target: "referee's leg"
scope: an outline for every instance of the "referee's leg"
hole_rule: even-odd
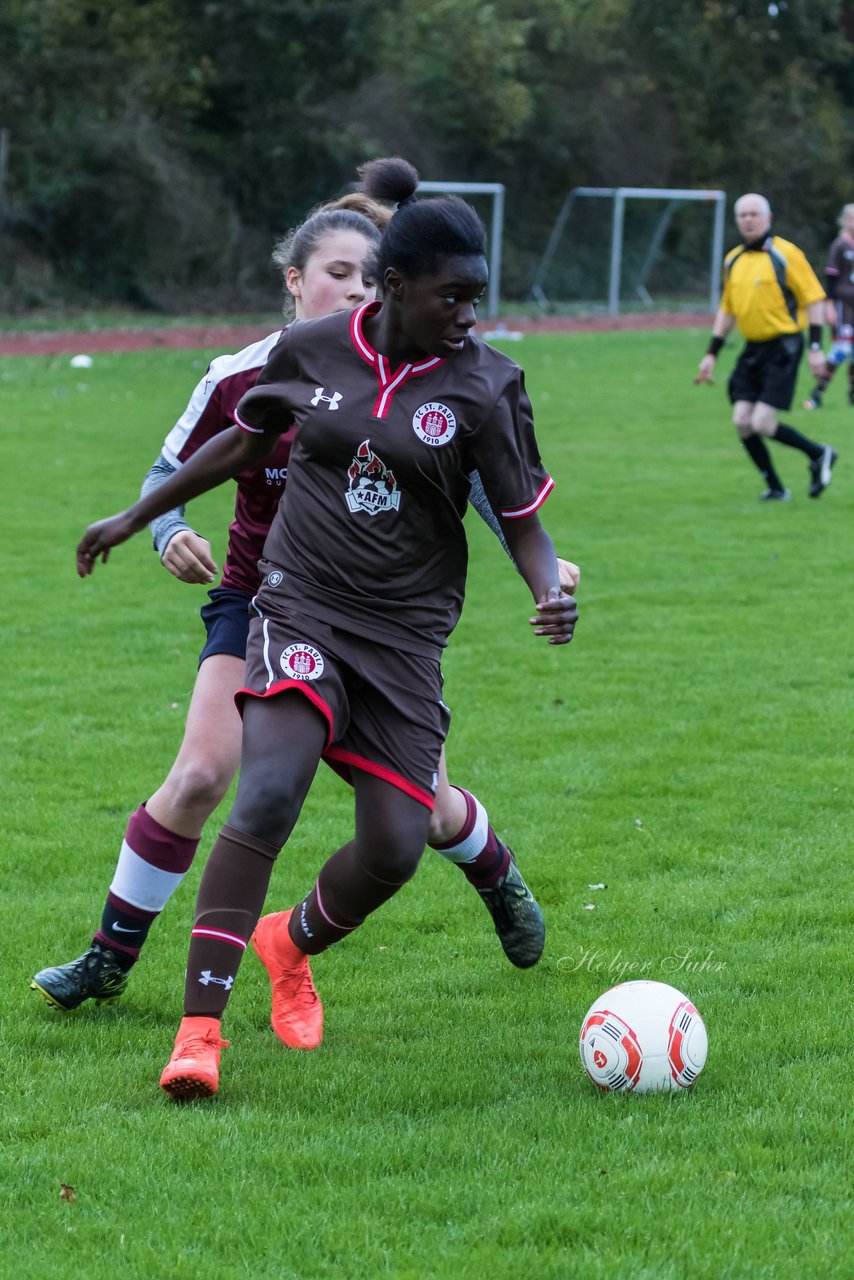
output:
[[[761,475],[766,485],[765,491],[761,496],[765,499],[782,498],[786,491],[782,481],[775,469],[764,438],[767,433],[760,430],[754,422],[754,412],[758,406],[752,402],[738,399],[734,404],[732,421],[749,457]],[[759,423],[764,422],[764,417],[760,414]]]

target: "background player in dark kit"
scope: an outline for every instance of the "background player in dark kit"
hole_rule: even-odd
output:
[[[840,233],[831,244],[824,272],[827,307],[826,322],[833,328],[834,340],[828,353],[826,369],[817,379],[814,388],[804,404],[807,409],[820,409],[824,393],[837,370],[847,360],[849,364],[849,403],[854,404],[854,361],[852,357],[852,339],[854,335],[854,203],[843,206],[838,221]]]
[[[227,791],[239,764],[241,727],[233,696],[243,683],[250,600],[261,584],[257,565],[286,480],[293,430],[287,431],[262,466],[241,472],[222,580],[201,612],[207,633],[181,749],[164,782],[129,819],[98,929],[87,952],[72,962],[39,971],[31,985],[55,1006],[68,1011],[88,999],[109,1000],[121,995],[153,922],[188,872],[204,824]],[[352,308],[376,296],[366,261],[393,209],[361,189],[315,211],[276,246],[273,257],[285,277],[285,318],[309,319]],[[534,963],[542,948],[542,917],[476,797],[448,783],[443,759],[429,839],[445,857],[461,866],[490,909],[505,951],[514,963]],[[142,485],[144,495],[162,486],[208,439],[233,426],[237,401],[255,382],[282,329],[263,340],[212,362]],[[211,582],[217,572],[209,543],[187,524],[182,506],[152,521],[153,541],[165,567],[183,582]],[[496,532],[497,523],[477,481],[471,498]],[[575,588],[577,567],[561,561],[562,575]],[[382,182],[383,162],[374,162],[370,180]]]
[[[414,874],[425,841],[438,761],[447,725],[438,659],[462,605],[466,554],[462,519],[471,467],[477,467],[517,564],[536,600],[535,632],[558,644],[570,640],[577,616],[573,598],[561,594],[553,546],[535,514],[553,486],[540,462],[521,369],[470,335],[487,278],[484,229],[472,210],[458,199],[407,202],[393,217],[379,252],[385,299],[353,314],[292,328],[274,351],[259,385],[242,400],[237,416],[251,436],[227,441],[236,450],[227,464],[195,458],[197,476],[175,477],[181,497],[191,497],[267,447],[266,432],[279,433],[295,416],[298,425],[285,502],[280,506],[265,549],[267,578],[256,600],[248,655],[241,775],[234,807],[212,851],[199,892],[187,973],[186,1014],[161,1083],[175,1097],[207,1096],[218,1088],[219,1024],[242,952],[260,914],[275,857],[290,833],[322,755],[352,770],[356,801],[356,839],[332,856],[299,909],[266,918],[255,939],[280,984],[280,1023],[289,1025],[292,1044],[313,1048],[322,1037],[322,1014],[307,959],[348,934]],[[144,504],[89,530],[77,553],[80,573],[89,572],[97,555],[131,535],[145,511]]]
[[[791,408],[803,346],[802,328],[808,318],[810,327],[809,364],[816,377],[826,367],[821,342],[825,293],[800,248],[771,233],[771,208],[765,196],[750,192],[735,201],[735,218],[744,243],[729,251],[724,261],[724,286],[707,353],[701,360],[695,382],[711,382],[718,353],[736,323],[746,341],[729,381],[728,391],[733,407],[732,420],[746,451],[767,484],[761,499],[787,502],[792,496],[778,475],[765,442],[768,438],[805,453],[809,461],[809,496],[816,499],[829,484],[837,453],[830,446],[811,440],[786,423],[779,422],[779,412]]]

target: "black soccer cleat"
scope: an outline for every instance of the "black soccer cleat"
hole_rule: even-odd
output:
[[[822,399],[823,393],[821,387],[815,387],[809,397],[803,403],[803,408],[810,410],[820,409],[822,406]]]
[[[785,488],[769,487],[760,496],[760,501],[776,501],[787,502],[791,501],[791,491]]]
[[[37,990],[52,1007],[65,1011],[71,1011],[88,999],[93,999],[99,1004],[115,1000],[123,994],[128,982],[129,972],[120,968],[114,951],[95,942],[81,957],[67,964],[40,970],[31,981],[31,989]]]
[[[833,468],[837,460],[838,454],[830,445],[823,445],[820,457],[810,461],[809,467],[811,480],[808,493],[810,498],[818,498],[831,482]]]
[[[515,967],[529,968],[538,962],[543,952],[545,939],[545,924],[541,910],[522,877],[512,851],[508,849],[510,865],[506,873],[494,887],[477,890],[491,916],[499,939],[506,956]]]

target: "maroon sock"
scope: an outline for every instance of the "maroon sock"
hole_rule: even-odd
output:
[[[129,971],[138,959],[151,927],[160,912],[147,912],[133,906],[110,892],[107,897],[102,915],[101,925],[92,940],[100,946],[110,948],[114,953],[118,964],[124,971]]]
[[[487,843],[474,860],[459,865],[467,879],[476,889],[493,888],[506,873],[510,865],[510,853],[507,847],[499,841],[490,824],[487,835]]]
[[[509,853],[498,839],[489,821],[486,810],[476,797],[458,785],[456,789],[466,801],[466,816],[460,829],[450,840],[441,843],[432,841],[430,846],[448,860],[456,864],[475,888],[492,888],[506,872],[509,865]]]
[[[98,930],[92,941],[113,949],[121,966],[127,970],[136,962],[153,923],[183,878],[192,863],[199,841],[176,833],[157,822],[141,804],[129,820]]]

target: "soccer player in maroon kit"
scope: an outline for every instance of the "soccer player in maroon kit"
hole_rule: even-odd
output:
[[[285,484],[294,428],[283,434],[261,467],[248,468],[239,475],[235,510],[222,577],[202,612],[207,634],[181,749],[163,785],[130,817],[99,927],[88,950],[75,961],[41,970],[30,984],[54,1006],[67,1011],[92,998],[100,1003],[121,996],[152,925],[189,870],[206,820],[223,798],[238,768],[242,725],[233,698],[243,682],[250,602],[260,584],[257,565]],[[286,319],[293,309],[299,321],[350,309],[376,296],[367,261],[393,208],[361,190],[321,208],[277,245],[273,258],[282,269],[286,290]],[[478,798],[448,782],[443,755],[428,843],[461,868],[490,911],[502,946],[511,962],[525,968],[539,960],[545,935],[541,914],[506,847],[498,839]],[[278,330],[260,342],[213,361],[143,484],[143,495],[156,491],[208,440],[233,426],[236,403],[254,384],[283,331]],[[154,543],[165,566],[182,581],[209,583],[217,571],[208,542],[187,524],[180,506],[150,522]],[[497,523],[475,475],[470,501],[500,536]],[[560,560],[562,581],[573,589],[578,579],[577,566]],[[381,191],[387,162],[373,162],[369,181]]]
[[[827,322],[832,328],[834,340],[828,354],[825,372],[818,378],[810,395],[804,403],[804,408],[817,409],[821,407],[824,394],[837,369],[847,360],[849,364],[849,402],[854,405],[854,360],[852,356],[852,340],[854,336],[854,204],[845,204],[839,217],[840,234],[831,244],[824,272],[827,298]]]
[[[315,1048],[322,1038],[322,1010],[307,960],[350,933],[413,876],[426,841],[448,715],[442,699],[439,657],[462,607],[467,548],[462,522],[472,469],[477,469],[516,563],[536,600],[535,633],[559,644],[571,639],[577,617],[574,600],[561,592],[554,548],[535,514],[554,485],[540,462],[522,372],[512,361],[472,337],[476,307],[486,285],[485,232],[473,210],[454,197],[412,202],[416,183],[401,173],[400,205],[379,248],[385,298],[353,313],[292,327],[275,348],[256,387],[239,403],[238,428],[213,440],[165,487],[186,500],[261,457],[293,420],[298,424],[286,491],[265,546],[264,580],[255,601],[241,701],[243,721],[241,772],[234,806],[211,852],[199,890],[186,977],[185,1016],[160,1084],[175,1098],[209,1096],[219,1087],[220,1023],[243,951],[251,937],[273,980],[274,1024],[281,1040],[295,1048]],[[259,920],[275,858],[291,833],[321,757],[349,774],[355,791],[356,837],[327,860],[314,887],[297,908]],[[160,507],[144,498],[129,511],[90,528],[78,548],[78,571],[90,573],[97,557],[135,533]]]

